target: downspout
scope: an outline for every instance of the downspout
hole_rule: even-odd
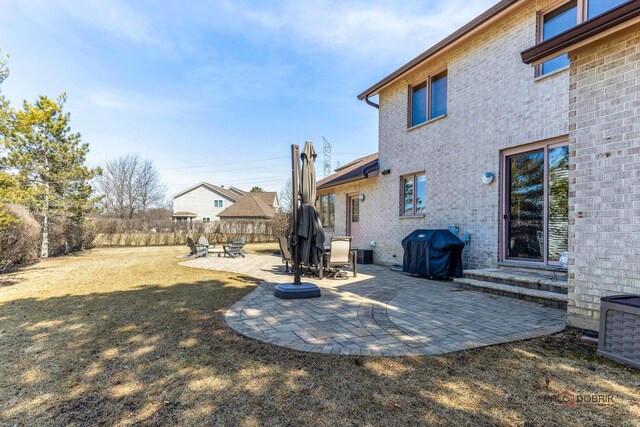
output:
[[[379,104],[377,104],[369,100],[369,95],[366,95],[364,99],[365,102],[369,105],[377,109],[379,109]]]
[[[379,166],[380,167],[378,162],[376,162],[376,163],[365,168],[364,167],[363,174],[366,177],[364,178],[369,178],[369,174],[377,170],[379,170]]]

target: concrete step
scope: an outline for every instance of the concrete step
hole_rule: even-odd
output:
[[[464,276],[465,278],[489,282],[517,287],[550,292],[567,295],[568,291],[568,287],[565,274],[555,273],[548,271],[541,271],[529,272],[507,269],[487,269],[482,269],[464,270]]]
[[[454,284],[464,289],[486,292],[497,295],[510,297],[538,303],[550,307],[562,309],[566,310],[568,298],[566,294],[522,287],[499,283],[473,279],[466,277],[453,279]]]

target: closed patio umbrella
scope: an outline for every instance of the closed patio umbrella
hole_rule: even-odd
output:
[[[322,257],[324,253],[324,244],[325,238],[321,223],[315,208],[316,187],[315,180],[315,162],[316,154],[311,141],[306,141],[304,149],[301,156],[297,145],[292,145],[292,199],[293,227],[291,245],[294,261],[294,283],[280,283],[275,286],[274,295],[279,298],[288,299],[317,298],[321,296],[320,288],[316,284],[300,281],[300,264],[316,265],[322,268]],[[300,174],[300,160],[302,160],[302,170]]]
[[[306,141],[304,148],[301,154],[302,166],[300,177],[301,197],[301,204],[298,216],[297,232],[300,257],[300,263],[307,265],[315,265],[320,266],[324,250],[325,235],[315,206],[316,188],[315,159],[317,156],[311,141]]]

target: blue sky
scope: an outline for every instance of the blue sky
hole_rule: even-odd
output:
[[[281,189],[290,173],[289,145],[311,139],[321,152],[323,135],[333,144],[332,166],[377,151],[377,110],[355,99],[357,94],[494,4],[495,0],[315,1],[122,1],[110,0],[58,1],[4,0],[0,2],[0,48],[9,56],[10,75],[1,90],[18,106],[24,98],[33,101],[40,93],[53,97],[66,90],[73,130],[81,133],[91,149],[89,160],[94,165],[121,154],[136,153],[155,161],[171,194],[200,181],[250,188],[254,184],[275,192]],[[244,167],[237,162],[247,160]]]

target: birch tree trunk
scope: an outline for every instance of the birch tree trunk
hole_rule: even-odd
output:
[[[48,258],[49,254],[48,245],[49,205],[49,194],[50,190],[49,183],[45,183],[45,188],[44,202],[43,213],[42,234],[41,251],[41,258]]]

